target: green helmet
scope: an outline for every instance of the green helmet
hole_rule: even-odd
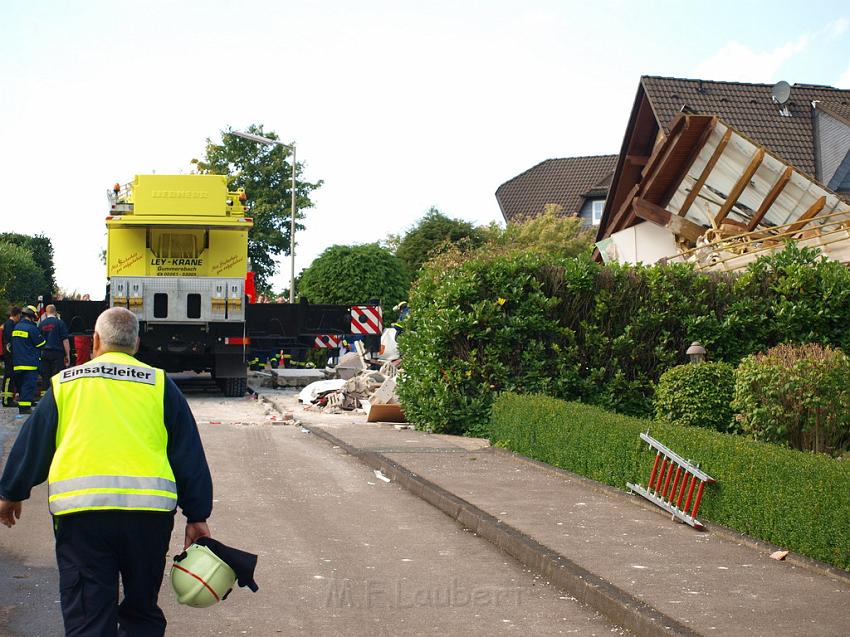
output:
[[[205,608],[213,605],[227,596],[236,580],[236,575],[231,567],[212,552],[209,548],[192,543],[184,553],[175,557],[171,570],[170,579],[179,603],[198,608]]]

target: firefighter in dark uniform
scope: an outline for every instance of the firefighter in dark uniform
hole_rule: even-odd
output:
[[[38,326],[46,341],[42,355],[42,374],[45,390],[52,376],[64,369],[70,364],[70,354],[69,335],[67,327],[62,319],[57,316],[55,306],[51,304],[45,307],[45,312]]]
[[[2,389],[2,407],[12,407],[15,390],[12,357],[11,353],[12,335],[15,325],[19,322],[21,315],[21,308],[14,306],[10,308],[9,317],[5,322],[3,326],[1,348],[2,346],[2,356],[4,364],[4,371]]]
[[[46,342],[35,322],[38,311],[32,306],[28,305],[21,309],[22,319],[15,325],[12,335],[12,354],[14,377],[19,396],[18,405],[20,414],[30,414],[37,389],[41,350]]]

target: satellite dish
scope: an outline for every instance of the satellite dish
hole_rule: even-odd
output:
[[[787,81],[780,81],[774,85],[771,92],[774,103],[775,102],[782,106],[788,102],[791,92],[791,87]]]

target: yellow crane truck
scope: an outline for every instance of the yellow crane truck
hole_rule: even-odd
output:
[[[122,188],[116,186],[109,195],[111,208],[106,220],[107,240],[106,258],[110,307],[126,307],[137,315],[142,330],[140,357],[150,364],[172,371],[210,371],[227,395],[243,395],[245,391],[246,301],[245,297],[248,233],[253,224],[247,213],[245,191],[228,192],[226,176],[218,175],[137,175],[132,183]]]
[[[56,301],[56,305],[74,335],[91,334],[97,315],[107,307],[126,307],[137,315],[140,323],[139,359],[170,372],[209,372],[227,396],[245,395],[248,359],[264,360],[283,351],[292,359],[303,358],[308,348],[335,348],[343,338],[363,338],[369,350],[377,350],[382,326],[381,308],[377,301],[355,306],[249,303],[248,276],[248,234],[252,224],[244,190],[228,191],[226,175],[137,175],[129,185],[116,184],[108,194],[111,210],[106,218],[107,238],[106,261],[108,282],[105,301]]]

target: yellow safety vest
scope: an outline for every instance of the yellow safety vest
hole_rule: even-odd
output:
[[[82,365],[61,371],[51,379],[58,415],[56,450],[48,475],[49,508],[53,516],[95,510],[115,510],[172,511],[176,509],[177,493],[174,475],[167,457],[168,436],[164,421],[165,375],[163,371],[144,364],[127,354],[110,351]]]

